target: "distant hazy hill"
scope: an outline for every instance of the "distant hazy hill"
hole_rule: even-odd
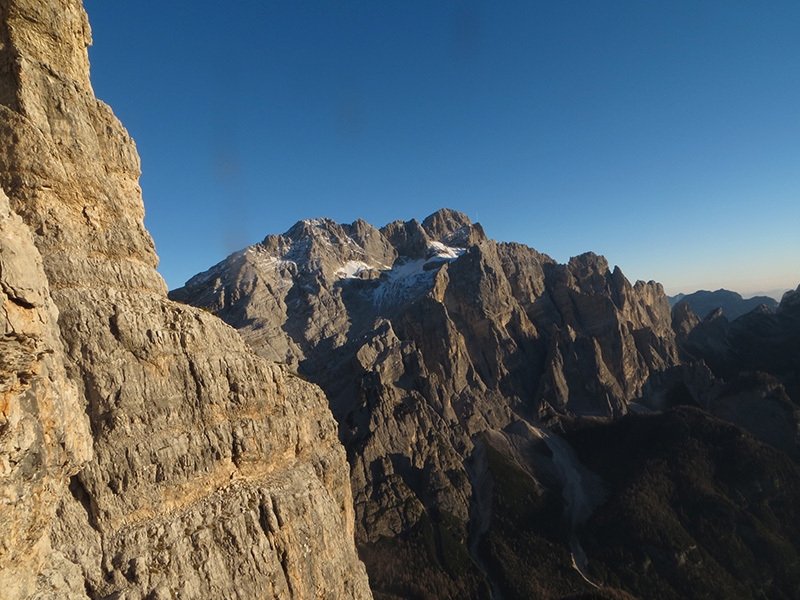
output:
[[[709,314],[702,321],[681,303],[673,309],[673,323],[684,360],[702,360],[716,376],[733,386],[728,395],[742,396],[744,390],[755,387],[762,389],[757,396],[772,396],[775,385],[766,378],[759,383],[756,372],[775,378],[785,387],[784,391],[795,405],[800,405],[800,285],[798,290],[787,292],[774,312],[764,308],[752,311],[732,321],[718,310]],[[776,412],[776,422],[768,427],[774,433],[784,425],[796,422],[786,414],[778,417]],[[752,420],[748,417],[734,419],[728,414],[725,418],[743,425]],[[749,400],[761,410],[766,405],[754,397]],[[799,439],[795,426],[791,424],[793,440]],[[779,401],[785,408],[791,408],[787,403]],[[777,391],[779,397],[784,393]]]
[[[774,313],[778,305],[778,301],[768,296],[755,296],[745,300],[739,293],[723,289],[714,291],[700,290],[688,295],[682,294],[668,297],[671,307],[681,301],[686,301],[694,313],[702,319],[711,312],[718,308],[722,309],[724,315],[731,321],[751,311],[763,303]]]

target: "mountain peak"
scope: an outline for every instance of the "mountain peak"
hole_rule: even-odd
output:
[[[434,240],[440,240],[448,236],[465,227],[469,227],[473,224],[467,215],[451,209],[443,208],[423,219],[422,226],[430,237]]]
[[[341,226],[330,218],[316,218],[314,219],[305,219],[297,222],[286,232],[285,236],[295,241],[307,237],[319,236],[322,232],[330,232],[333,230],[341,230]]]
[[[781,312],[785,311],[790,305],[795,305],[800,304],[800,286],[798,286],[796,290],[790,290],[784,293],[778,308]]]

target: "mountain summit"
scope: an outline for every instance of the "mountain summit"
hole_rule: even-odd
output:
[[[80,0],[0,0],[0,341],[0,595],[10,600],[292,598],[344,599],[455,598],[796,598],[800,583],[800,471],[798,467],[800,290],[788,293],[774,313],[760,308],[730,323],[718,310],[701,321],[684,303],[672,313],[659,284],[629,281],[601,257],[588,252],[562,265],[526,246],[489,241],[481,227],[452,209],[378,229],[362,221],[309,220],[232,256],[170,295],[206,310],[171,301],[157,272],[154,246],[143,224],[138,155],[128,133],[91,90],[87,53],[90,31]]]
[[[295,365],[302,374],[315,380],[330,375],[331,351],[346,345],[350,349],[388,324],[418,346],[445,379],[441,383],[452,388],[499,392],[501,387],[535,413],[551,408],[606,415],[625,414],[628,402],[639,397],[651,371],[662,371],[678,362],[669,316],[669,306],[659,283],[629,283],[618,268],[611,270],[604,258],[588,252],[562,265],[526,246],[488,241],[482,227],[456,211],[444,208],[423,220],[395,221],[379,229],[360,220],[348,225],[322,219],[300,221],[283,235],[272,235],[189,280],[185,286],[170,293],[171,298],[207,308],[236,327],[255,350],[266,358]],[[594,365],[592,373],[602,394],[588,393],[580,364],[588,360]],[[413,330],[422,321],[437,328],[417,337]],[[451,363],[458,374],[458,384],[441,370]]]

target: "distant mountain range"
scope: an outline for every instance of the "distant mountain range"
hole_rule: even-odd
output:
[[[672,309],[659,283],[629,282],[618,268],[611,269],[604,258],[588,252],[564,264],[521,244],[493,242],[463,214],[445,208],[421,221],[396,221],[378,229],[361,220],[345,225],[326,219],[307,220],[235,254],[170,293],[170,298],[202,307],[232,324],[259,355],[284,363],[325,390],[349,459],[356,519],[356,541],[376,598],[714,598],[795,597],[800,585],[800,484],[797,388],[800,293],[755,313],[762,320],[723,316],[719,310],[706,322],[693,313],[692,297]],[[754,363],[747,352],[754,327],[784,332],[759,338],[771,350]]]
[[[670,305],[674,307],[677,303],[682,301],[687,303],[695,314],[702,318],[719,308],[728,319],[733,320],[755,309],[762,304],[774,312],[780,303],[770,296],[756,296],[745,299],[739,293],[723,289],[712,291],[700,290],[690,294],[680,294],[668,297]]]

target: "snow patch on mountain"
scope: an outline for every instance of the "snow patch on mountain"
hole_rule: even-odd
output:
[[[466,250],[465,248],[451,247],[440,242],[434,241],[428,249],[428,259],[430,260],[434,258],[445,259],[455,259],[462,255]]]
[[[351,261],[353,260],[347,262],[344,266],[338,269],[335,273],[338,277],[345,279],[357,279],[363,272],[373,270],[373,267],[361,261]]]
[[[433,242],[429,247],[424,259],[411,260],[400,258],[390,270],[384,272],[385,276],[382,280],[382,284],[375,289],[373,298],[376,306],[383,307],[388,305],[406,301],[422,295],[432,287],[435,275],[441,265],[455,260],[464,253],[466,249],[447,246],[440,242]]]
[[[273,285],[277,291],[292,286],[301,274],[312,275],[321,271],[326,264],[325,271],[344,283],[356,280],[374,280],[362,293],[371,295],[375,307],[384,308],[421,297],[431,289],[436,273],[442,265],[455,260],[466,252],[465,248],[449,246],[439,241],[431,242],[423,258],[413,259],[402,255],[391,266],[371,259],[367,252],[352,237],[330,234],[330,223],[323,219],[306,220],[295,226],[296,231],[304,226],[306,230],[296,237],[287,234],[268,244],[256,244],[230,256],[225,261],[192,278],[186,285],[200,287],[217,278],[224,278],[232,265],[243,259],[251,265],[251,269],[239,272],[243,280],[264,276],[274,281]]]

